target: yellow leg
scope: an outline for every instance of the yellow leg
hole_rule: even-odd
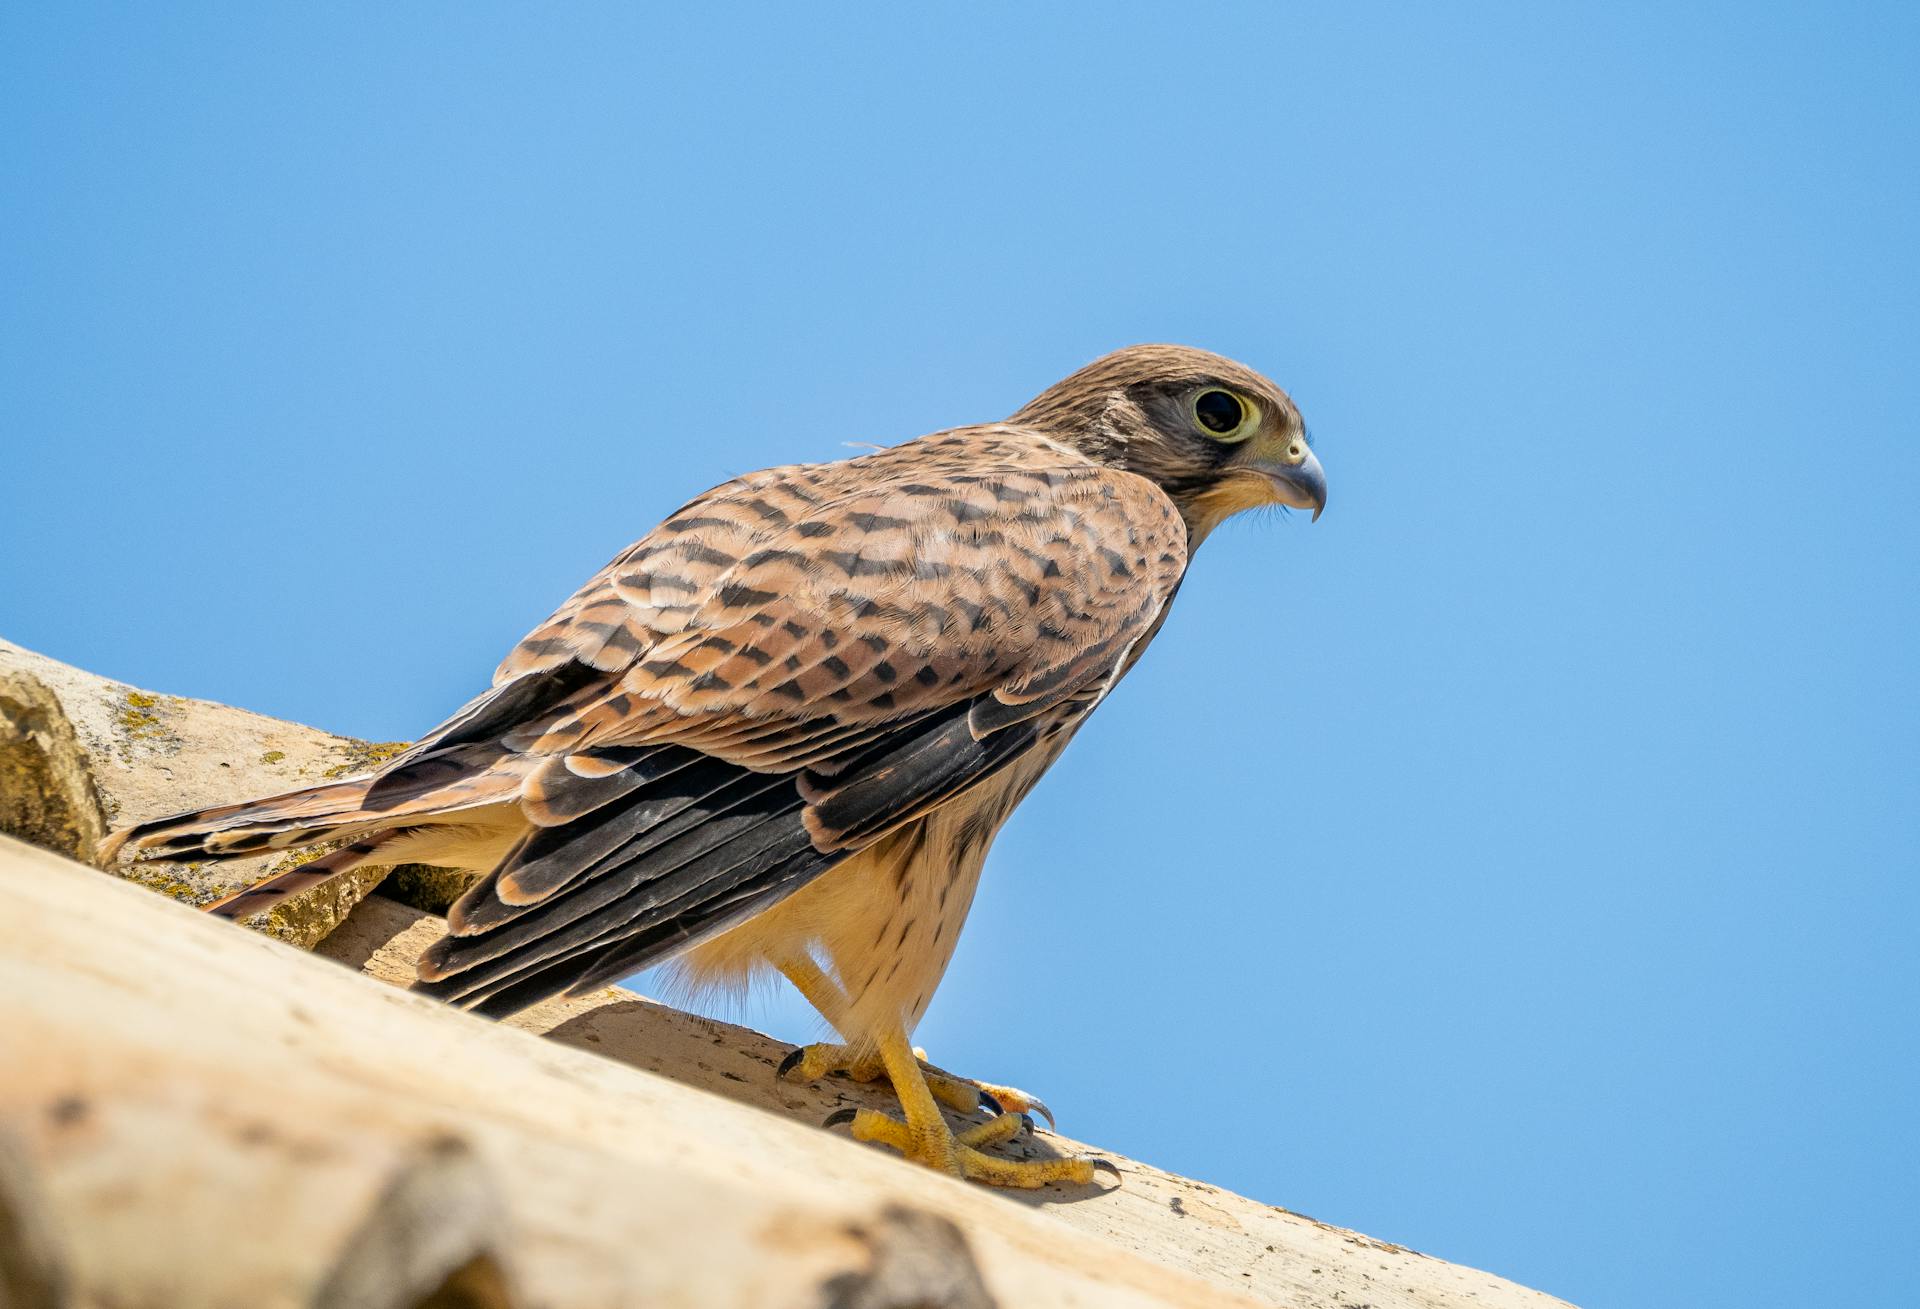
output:
[[[1017,1090],[965,1079],[926,1064],[925,1051],[912,1051],[921,1064],[926,1081],[935,1098],[957,1112],[969,1115],[985,1108],[997,1114],[1008,1111],[1018,1114],[1039,1112],[1052,1127],[1054,1119],[1046,1104]],[[779,1065],[778,1076],[811,1083],[838,1072],[862,1083],[875,1081],[886,1070],[877,1049],[832,1043],[814,1043],[795,1050]],[[779,962],[778,968],[813,1007],[842,1034],[848,1002],[842,988],[808,956],[802,955]]]
[[[839,983],[827,975],[810,956],[804,954],[778,962],[778,969],[814,1008],[837,1030],[842,1030],[842,1024],[849,1001]]]
[[[982,1153],[978,1146],[1009,1140],[1026,1125],[1023,1114],[1008,1112],[956,1134],[949,1129],[903,1030],[897,1027],[879,1040],[879,1055],[902,1106],[904,1121],[866,1109],[837,1112],[827,1123],[850,1122],[855,1139],[885,1143],[915,1162],[955,1175],[994,1185],[1030,1189],[1058,1181],[1087,1186],[1101,1166],[1118,1173],[1108,1161],[1074,1157],[1026,1161],[1006,1160]]]
[[[858,1049],[848,1045],[824,1042],[807,1045],[792,1052],[779,1066],[777,1076],[808,1082],[816,1081],[835,1073],[842,1073],[860,1082],[871,1082],[885,1071],[876,1051]],[[844,1033],[844,1017],[849,1004],[840,985],[825,974],[809,956],[802,955],[779,962],[778,969],[831,1026]]]
[[[796,1049],[781,1064],[777,1075],[812,1081],[838,1071],[865,1083],[886,1074],[904,1113],[904,1121],[869,1110],[840,1110],[827,1119],[828,1126],[850,1121],[855,1139],[889,1144],[911,1160],[947,1173],[996,1185],[1032,1189],[1057,1181],[1088,1185],[1100,1167],[1118,1173],[1106,1160],[1079,1158],[1015,1161],[983,1154],[981,1148],[1006,1142],[1032,1127],[1031,1110],[1054,1122],[1044,1103],[1015,1089],[974,1082],[926,1064],[924,1051],[911,1047],[903,1027],[897,1027],[867,1046],[818,1043]],[[843,989],[808,956],[782,961],[778,967],[802,994],[843,1036],[848,1002]],[[965,1114],[990,1107],[995,1117],[954,1133],[939,1110],[942,1103]]]
[[[925,1080],[904,1031],[897,1028],[881,1037],[879,1053],[904,1115],[907,1140],[898,1146],[910,1159],[956,1176],[963,1176],[959,1155],[960,1148]]]
[[[780,1064],[776,1074],[784,1079],[810,1083],[838,1073],[861,1083],[876,1081],[887,1070],[876,1049],[865,1049],[845,1044],[821,1042],[794,1049]],[[935,1099],[960,1114],[973,1114],[984,1110],[997,1114],[1010,1111],[1017,1116],[1024,1116],[1033,1105],[1053,1123],[1043,1103],[1015,1092],[1012,1105],[998,1096],[1006,1088],[991,1088],[928,1066],[922,1056],[921,1069],[923,1078]]]

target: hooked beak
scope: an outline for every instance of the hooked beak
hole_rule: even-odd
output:
[[[1274,484],[1280,503],[1296,509],[1311,509],[1313,520],[1317,520],[1326,505],[1327,485],[1324,470],[1310,447],[1298,463],[1262,462],[1254,466]]]

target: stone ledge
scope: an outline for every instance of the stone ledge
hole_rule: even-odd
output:
[[[543,1004],[497,1026],[370,982],[405,983],[419,949],[443,929],[430,913],[366,891],[309,906],[276,933],[366,975],[354,975],[10,842],[0,842],[0,993],[26,998],[0,1017],[0,1268],[56,1268],[85,1303],[373,1303],[414,1304],[453,1285],[463,1304],[1034,1305],[1272,1303],[1315,1309],[1546,1309],[1563,1301],[1099,1150],[1122,1170],[1119,1188],[999,1193],[954,1184],[816,1126],[840,1106],[892,1107],[883,1091],[841,1079],[800,1087],[773,1076],[789,1047],[751,1030],[688,1015],[619,989]],[[88,849],[107,824],[292,786],[353,764],[365,744],[228,708],[137,691],[0,643],[0,826],[67,853]],[[231,864],[185,871],[205,881],[133,879],[195,904],[248,875]],[[1089,1148],[1044,1135],[1012,1144],[1014,1153]],[[41,1233],[10,1262],[7,1232]]]

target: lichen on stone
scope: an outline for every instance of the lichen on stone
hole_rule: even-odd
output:
[[[130,746],[134,743],[142,743],[171,752],[178,749],[180,743],[174,733],[154,710],[162,704],[161,697],[129,688],[121,697],[112,719],[119,730],[119,752],[123,761],[131,761]]]
[[[133,863],[118,874],[125,879],[197,908],[219,898],[219,892],[204,885],[198,885],[176,875],[180,865],[162,861],[144,861]],[[190,866],[188,871],[196,871]]]
[[[372,771],[410,748],[411,742],[402,741],[370,742],[349,738],[338,747],[344,758],[341,763],[324,771],[323,776],[329,779],[338,779]]]
[[[157,697],[137,691],[129,691],[124,698],[122,707],[115,720],[131,739],[149,739],[162,733],[161,720],[150,710],[159,703]]]

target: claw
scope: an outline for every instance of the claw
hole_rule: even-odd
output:
[[[805,1047],[796,1047],[779,1064],[776,1071],[776,1078],[783,1079],[801,1063],[805,1054]]]
[[[1057,1126],[1054,1114],[1044,1102],[1036,1098],[1029,1097],[1029,1109],[1037,1112],[1047,1120],[1049,1132],[1057,1132]]]
[[[1027,1134],[1031,1135],[1037,1130],[1036,1125],[1031,1115],[1027,1113],[1022,1113],[1021,1117],[1023,1125],[1023,1129]]]
[[[1112,1174],[1117,1181],[1121,1179],[1121,1172],[1113,1162],[1103,1157],[1092,1157],[1087,1159],[1096,1173],[1104,1169]]]
[[[851,1123],[857,1115],[858,1110],[854,1108],[841,1108],[830,1114],[822,1123],[822,1128],[831,1128]]]
[[[990,1093],[983,1089],[979,1093],[980,1108],[988,1112],[995,1117],[999,1116],[1004,1110],[999,1100]]]

